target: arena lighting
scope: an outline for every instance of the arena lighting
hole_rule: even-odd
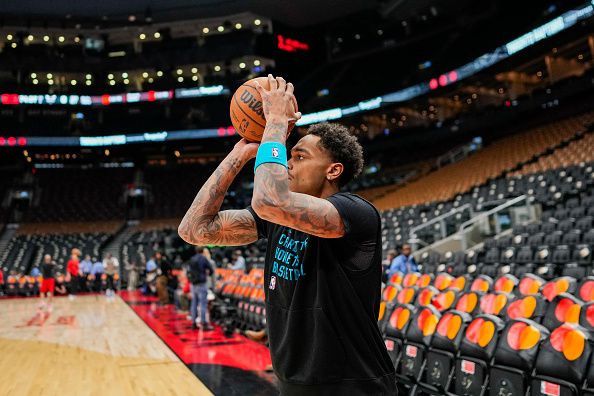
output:
[[[391,93],[381,96],[381,104],[397,103],[409,100],[424,94],[430,91],[473,75],[544,39],[554,35],[573,26],[577,23],[594,15],[594,0],[581,7],[570,11],[504,45],[497,48],[493,51],[485,54],[470,62],[454,70],[445,73],[437,78]],[[334,109],[303,115],[296,125],[306,125],[327,120],[328,112],[337,118],[365,110],[351,106],[341,109]],[[336,115],[340,112],[340,116]]]
[[[467,78],[497,63],[515,53],[542,40],[570,27],[594,14],[594,0],[579,8],[569,11],[550,22],[539,27],[515,40],[479,57],[473,61],[466,64],[456,69],[443,74],[448,84]],[[422,95],[439,86],[438,78],[381,96],[374,105],[382,105],[406,101]],[[319,122],[338,119],[346,115],[369,110],[356,105],[343,108],[336,108],[303,115],[296,125],[307,125]],[[67,95],[63,95],[66,99],[60,97],[58,102],[55,95],[31,95],[1,94],[0,101],[3,105],[19,105],[21,97],[40,98],[53,97],[53,101],[49,103],[37,99],[33,100],[34,104],[70,104]],[[218,133],[214,129],[214,134],[209,136],[207,132],[185,132],[171,136],[183,136],[179,139],[190,139],[203,137],[216,137]],[[60,138],[50,138],[56,140],[49,145],[60,145],[60,141],[68,145],[74,145],[71,140],[60,140]],[[95,104],[89,96],[80,96],[80,104]],[[157,76],[163,75],[159,70]],[[179,90],[175,90],[177,98]],[[180,92],[179,97],[185,97]],[[116,103],[124,103],[123,100]],[[369,101],[361,101],[365,104]],[[103,103],[99,99],[99,104]]]

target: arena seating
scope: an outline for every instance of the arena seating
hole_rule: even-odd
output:
[[[263,287],[264,279],[264,273],[262,268],[254,268],[247,275],[242,271],[235,271],[227,269],[217,268],[216,273],[217,279],[214,290],[219,299],[215,304],[212,315],[213,320],[223,323],[226,327],[244,330],[260,330],[266,325],[264,300],[265,296]]]
[[[98,224],[82,223],[70,223],[54,224],[50,223],[40,224],[30,224],[21,226],[18,233],[10,242],[0,258],[1,268],[6,275],[13,271],[19,274],[27,275],[33,267],[39,267],[45,254],[50,254],[58,266],[57,271],[64,273],[66,264],[71,255],[71,249],[76,247],[81,250],[82,254],[89,254],[97,259],[101,259],[100,251],[102,247],[119,226],[119,222],[107,222]]]
[[[466,193],[471,189],[514,169],[521,164],[552,149],[586,131],[586,125],[591,124],[594,119],[594,113],[584,113],[586,114],[543,126],[510,136],[495,142],[463,160],[446,166],[435,171],[420,179],[398,189],[374,202],[379,209],[387,209],[440,201],[447,201],[452,199],[458,194]]]
[[[379,325],[404,392],[434,394],[454,393],[458,395],[499,394],[525,394],[531,385],[534,396],[541,387],[562,388],[574,396],[591,386],[591,382],[584,384],[590,369],[592,351],[591,336],[594,326],[594,277],[586,277],[579,282],[573,277],[562,277],[548,282],[530,273],[520,279],[508,274],[495,280],[484,275],[464,274],[457,278],[445,273],[426,275],[411,273],[404,276],[398,273],[391,278],[383,291]],[[443,293],[450,292],[453,297],[451,308],[443,310]],[[401,294],[408,290],[420,297],[402,302]]]
[[[589,209],[593,203],[586,195],[581,203],[578,197],[592,191],[594,184],[594,161],[583,163],[584,155],[574,155],[566,158],[565,163],[570,164],[558,169],[551,168],[535,174],[515,173],[509,177],[499,177],[472,189],[466,193],[457,195],[453,200],[440,202],[426,203],[382,211],[383,225],[384,250],[394,248],[408,238],[411,228],[427,222],[434,218],[469,203],[473,212],[479,212],[503,203],[507,200],[524,194],[528,195],[531,202],[543,204],[546,209],[542,218],[556,217],[555,221],[565,221],[558,231],[573,229],[568,219],[572,216],[576,228],[581,228],[583,233],[588,226],[588,217],[594,213],[594,209]],[[586,153],[592,143],[592,133],[587,133],[573,141],[566,147],[537,158],[537,160],[551,156],[570,147],[572,151]],[[445,224],[448,233],[455,231],[461,223],[472,217],[468,210],[447,218]],[[438,223],[416,236],[431,243],[442,237],[442,225]],[[564,199],[568,199],[566,208],[556,208],[557,204],[562,206]],[[558,229],[552,223],[545,227]]]
[[[38,171],[36,176],[38,183],[37,191],[40,195],[37,203],[33,205],[27,215],[27,222],[46,222],[125,219],[124,190],[125,186],[132,181],[132,169],[122,169],[43,169]]]
[[[172,224],[165,222],[161,222],[158,224],[151,222],[150,226],[139,227],[139,230],[133,233],[129,239],[122,245],[121,252],[121,259],[124,267],[129,263],[135,263],[139,265],[143,265],[153,256],[156,251],[160,251],[170,257],[175,252],[174,245],[181,245],[181,240],[177,233],[177,228]]]

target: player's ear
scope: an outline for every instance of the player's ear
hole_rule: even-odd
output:
[[[328,166],[327,170],[326,175],[327,180],[332,181],[334,181],[338,179],[343,172],[344,171],[344,167],[342,163],[332,163]]]

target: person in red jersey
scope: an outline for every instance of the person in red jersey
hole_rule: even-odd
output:
[[[53,298],[55,287],[54,272],[55,274],[56,264],[53,260],[51,255],[47,254],[44,257],[43,262],[41,266],[41,270],[43,279],[40,289],[40,300],[41,300],[39,308],[42,309],[47,308],[47,312],[51,312]]]
[[[69,293],[70,291],[69,297],[73,299],[78,291],[78,287],[80,282],[79,279],[80,268],[79,267],[79,257],[73,253],[70,258],[70,259],[67,263],[67,272],[69,275],[67,280],[69,284]]]

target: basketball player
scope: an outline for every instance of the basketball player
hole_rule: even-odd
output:
[[[41,266],[41,271],[43,279],[40,289],[40,303],[39,308],[42,309],[47,308],[47,312],[51,312],[52,308],[52,303],[55,286],[54,272],[55,272],[56,265],[51,256],[52,255],[46,254],[43,259],[43,262]],[[46,296],[49,298],[46,305]]]
[[[274,370],[278,377],[281,395],[396,395],[394,370],[377,325],[381,283],[381,227],[379,214],[373,206],[358,196],[340,192],[340,188],[360,173],[363,165],[362,149],[357,140],[343,127],[336,124],[319,124],[311,127],[308,134],[291,149],[291,158],[287,163],[285,146],[289,121],[296,121],[301,116],[292,109],[293,85],[269,75],[270,91],[258,86],[267,123],[261,145],[240,140],[201,189],[179,226],[179,233],[186,242],[196,244],[245,245],[262,238],[268,239],[265,268],[267,327]],[[256,166],[252,206],[244,210],[219,211],[226,191],[243,166],[256,156]]]

